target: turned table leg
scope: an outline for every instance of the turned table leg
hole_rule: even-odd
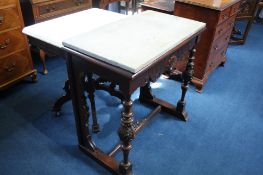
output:
[[[89,99],[90,101],[92,113],[92,118],[93,122],[92,127],[92,132],[94,133],[98,133],[100,130],[99,123],[98,125],[96,113],[95,98],[94,94],[95,90],[94,83],[92,78],[92,74],[88,74],[87,90]]]
[[[196,51],[194,48],[190,51],[189,59],[185,70],[182,75],[183,80],[182,83],[181,87],[182,91],[181,97],[179,101],[177,103],[176,111],[178,112],[179,116],[182,120],[186,121],[188,120],[188,116],[186,112],[185,111],[185,104],[186,106],[185,97],[186,93],[188,89],[189,83],[191,82],[193,74],[194,63],[194,59],[195,59],[194,55]]]
[[[129,160],[129,153],[132,147],[131,145],[131,141],[134,139],[135,135],[135,130],[133,126],[133,118],[132,105],[132,101],[129,95],[129,97],[124,99],[123,104],[123,110],[121,116],[121,126],[118,131],[119,137],[121,141],[121,146],[123,154],[123,160],[120,162],[119,167],[119,171],[121,175],[132,175],[132,164]]]
[[[39,51],[39,55],[42,62],[43,68],[43,73],[45,76],[48,72],[45,61],[46,54],[41,48]]]

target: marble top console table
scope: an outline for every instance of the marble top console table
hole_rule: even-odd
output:
[[[64,49],[67,54],[66,58],[74,112],[80,149],[97,162],[114,174],[127,175],[133,174],[131,161],[129,159],[129,154],[132,147],[131,142],[139,131],[160,111],[165,111],[183,120],[187,120],[187,114],[184,109],[186,92],[193,73],[195,46],[199,39],[200,35],[205,28],[205,24],[200,22],[152,11],[147,11],[138,15],[127,17],[71,38],[63,41]],[[109,154],[104,152],[95,145],[90,134],[89,113],[89,107],[87,106],[85,94],[87,84],[94,84],[93,74],[104,78],[108,81],[118,85],[119,89],[120,97],[123,103],[123,110],[121,114],[121,125],[118,131],[120,142]],[[183,74],[182,94],[176,106],[157,98],[152,94],[150,84],[158,79],[160,75],[169,69],[176,58],[186,52],[190,52],[186,69]],[[140,101],[155,106],[153,111],[141,121],[135,122],[136,117],[133,116],[131,94],[138,88],[140,88]],[[121,161],[116,160],[114,156],[118,151],[122,151],[123,157]],[[88,96],[93,96],[93,91],[89,91]]]
[[[141,14],[130,17],[99,9],[90,9],[87,10],[29,26],[24,28],[23,32],[30,37],[41,49],[55,51],[66,58],[67,62],[68,72],[70,81],[66,81],[67,94],[60,99],[57,104],[59,108],[63,101],[72,99],[80,149],[114,174],[132,174],[132,165],[129,159],[129,153],[131,146],[131,141],[134,137],[156,114],[162,110],[167,112],[183,120],[187,120],[188,118],[185,108],[185,98],[188,86],[193,73],[195,46],[202,32],[205,28],[205,24],[203,23],[175,16],[162,14],[157,12],[147,11]],[[93,122],[92,127],[92,132],[99,132],[99,126],[96,119],[96,111],[94,99],[94,90],[101,89],[106,90],[123,101],[122,125],[118,131],[121,142],[108,155],[96,147],[92,140],[89,130],[90,127],[88,122],[89,112],[84,92],[87,92],[91,105],[91,109]],[[178,57],[186,52],[190,52],[189,56],[188,63],[183,75],[182,94],[176,106],[166,102],[153,96],[151,92],[150,83],[156,81],[161,74],[167,70],[177,57]],[[131,94],[140,86],[140,101],[150,104],[156,107],[142,122],[133,122]],[[109,82],[113,85],[119,85],[119,91],[114,91],[115,86],[105,87],[100,84],[100,78]],[[119,151],[123,151],[123,160],[120,162],[114,159],[114,155]],[[131,34],[127,36],[126,32],[132,30]],[[94,74],[100,77],[94,80]],[[48,30],[51,26],[54,30],[52,31]],[[73,22],[75,27],[71,27]],[[84,18],[87,22],[83,23]]]

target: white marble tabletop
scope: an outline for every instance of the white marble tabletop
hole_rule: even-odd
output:
[[[31,26],[25,27],[22,32],[27,35],[35,38],[55,46],[60,48],[63,47],[62,41],[66,39],[94,29],[101,26],[126,17],[126,15],[121,15],[121,14],[95,8],[86,10],[60,17],[50,20],[35,24]]]
[[[146,11],[137,15],[127,17],[97,28],[88,32],[83,33],[79,35],[63,41],[63,45],[77,51],[129,71],[133,73],[136,73],[168,51],[175,47],[195,34],[205,28],[205,23],[200,22],[162,13],[151,11]]]

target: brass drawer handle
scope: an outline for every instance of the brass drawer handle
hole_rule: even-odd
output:
[[[54,6],[50,7],[46,7],[46,12],[50,12],[48,13],[56,11],[56,7]]]
[[[5,67],[5,69],[7,72],[11,72],[14,71],[16,63],[12,63],[11,65]]]
[[[7,48],[11,41],[9,40],[11,39],[6,39],[3,44],[0,44],[0,49],[4,49]]]
[[[3,24],[4,20],[4,16],[0,16],[0,25]]]
[[[83,2],[83,0],[75,0],[75,4],[76,6],[80,6]]]

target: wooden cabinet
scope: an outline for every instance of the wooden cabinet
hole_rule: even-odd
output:
[[[36,80],[36,71],[33,67],[32,59],[30,54],[26,37],[22,33],[22,29],[24,25],[20,8],[19,0],[5,0],[0,2],[0,90],[5,89],[11,85],[23,79],[28,76],[31,76],[33,80]]]
[[[198,91],[202,91],[205,83],[208,79],[208,77],[219,65],[223,65],[226,60],[226,52],[228,44],[234,24],[236,16],[239,10],[240,0],[228,0],[224,1],[208,0],[176,0],[175,2],[174,15],[192,19],[195,20],[204,22],[208,25],[206,31],[202,34],[201,39],[196,49],[196,59],[194,69],[194,77],[192,81],[195,85]],[[182,71],[178,65],[177,70]],[[180,65],[180,63],[177,64]]]
[[[26,26],[29,25],[43,21],[50,19],[68,14],[82,10],[86,9],[91,8],[92,2],[91,4],[91,0],[20,0],[21,5],[25,23]]]
[[[92,7],[92,0],[20,0],[20,2],[24,19],[25,23],[26,26],[30,25],[50,19],[58,17],[83,10],[88,9]],[[47,75],[48,71],[45,62],[45,57],[46,55],[44,51],[40,50],[39,54],[43,65],[43,73]],[[31,43],[30,39],[29,42]]]

